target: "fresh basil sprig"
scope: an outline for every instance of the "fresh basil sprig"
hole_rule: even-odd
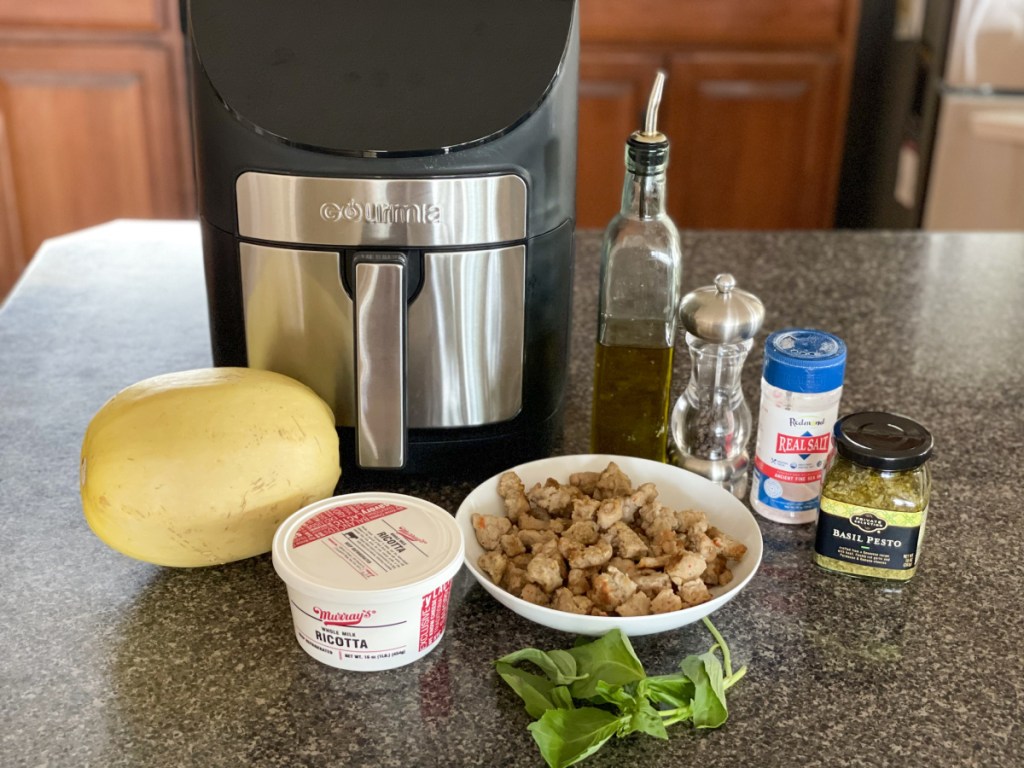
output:
[[[549,767],[561,768],[577,763],[600,749],[613,736],[623,738],[633,733],[644,733],[659,739],[668,739],[666,727],[687,720],[698,728],[718,728],[728,717],[725,692],[746,673],[745,665],[733,673],[728,645],[707,617],[703,620],[716,642],[705,654],[687,656],[679,665],[680,672],[648,678],[627,636],[617,629],[593,641],[578,640],[573,649],[546,651],[530,648],[514,652],[494,662],[498,674],[523,699],[528,714],[535,719],[528,727]],[[516,665],[528,662],[541,671],[541,676]]]

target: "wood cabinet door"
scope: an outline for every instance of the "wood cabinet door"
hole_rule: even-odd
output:
[[[583,228],[604,228],[620,207],[624,172],[624,150],[626,140],[632,132],[641,128],[648,97],[662,58],[638,53],[593,49],[581,52],[579,92],[577,199],[577,226]]]
[[[832,225],[838,158],[835,91],[839,88],[837,59],[833,53],[706,51],[672,56],[667,88],[670,107],[665,130],[672,143],[669,171],[669,209],[679,227],[763,229],[826,228]]]
[[[104,31],[121,30],[135,30],[158,31],[164,28],[167,21],[174,18],[177,8],[177,0],[31,0],[0,0],[0,26],[45,27],[59,28],[92,29]]]
[[[0,234],[0,297],[44,239],[116,218],[174,218],[192,215],[192,186],[180,54],[158,45],[120,44],[0,42],[0,194],[4,208]]]

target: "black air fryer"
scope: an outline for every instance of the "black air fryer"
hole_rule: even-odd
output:
[[[476,472],[547,454],[559,429],[567,370],[575,196],[578,24],[575,0],[191,0],[189,11],[196,162],[214,364],[275,370],[307,383],[333,408],[341,437],[343,466],[373,470]]]

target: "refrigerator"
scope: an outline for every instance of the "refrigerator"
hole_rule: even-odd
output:
[[[1024,229],[1024,0],[863,0],[835,222],[838,228],[929,229],[943,230]]]
[[[931,230],[1024,230],[1024,0],[961,0],[954,16],[941,99],[941,103],[922,226]]]

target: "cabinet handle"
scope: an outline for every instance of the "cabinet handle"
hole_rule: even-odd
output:
[[[711,97],[723,99],[754,99],[758,98],[780,100],[794,100],[803,97],[808,91],[808,83],[800,81],[787,81],[765,82],[746,80],[708,80],[700,83],[700,89],[702,93]]]

